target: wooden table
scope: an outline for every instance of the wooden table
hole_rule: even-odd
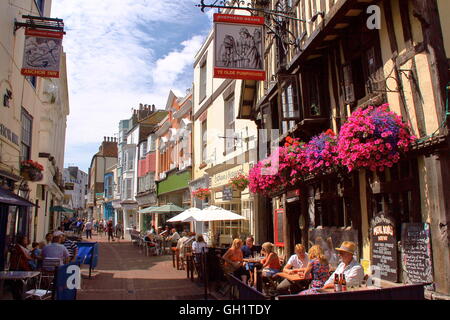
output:
[[[290,281],[295,282],[311,280],[311,275],[308,275],[308,277],[305,277],[304,273],[298,273],[290,274],[283,272],[282,272],[275,274],[278,276],[289,280]]]

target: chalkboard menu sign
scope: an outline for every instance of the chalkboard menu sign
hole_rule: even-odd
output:
[[[227,201],[231,201],[233,197],[233,191],[232,187],[224,187],[223,189],[222,200]]]
[[[406,283],[416,284],[433,282],[432,258],[431,253],[430,228],[428,223],[402,223],[402,233],[401,237],[402,245],[402,266]]]
[[[388,215],[383,213],[379,213],[372,218],[371,225],[371,264],[374,275],[377,278],[393,282],[397,282],[398,278],[397,265],[398,267],[397,254],[397,238],[395,225],[395,221]]]

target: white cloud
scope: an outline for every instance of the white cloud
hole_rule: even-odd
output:
[[[164,107],[170,88],[177,92],[183,92],[193,81],[184,83],[180,79],[188,72],[192,72],[193,58],[200,47],[210,27],[208,16],[204,14],[204,24],[202,29],[196,30],[191,27],[203,14],[193,6],[196,0],[169,1],[165,0],[53,0],[52,16],[64,19],[67,34],[64,40],[64,49],[67,55],[71,113],[68,120],[65,163],[78,162],[80,158],[86,159],[84,164],[78,164],[85,170],[92,156],[98,149],[79,149],[84,145],[100,144],[104,136],[111,136],[118,131],[118,124],[121,119],[128,119],[131,115],[131,108],[135,108],[141,103]],[[178,42],[169,42],[168,30],[164,30],[161,25],[179,26]],[[166,48],[161,52],[163,42]],[[83,157],[78,152],[85,153]],[[76,148],[77,154],[72,153]]]

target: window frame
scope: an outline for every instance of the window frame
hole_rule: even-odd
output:
[[[202,163],[206,163],[207,157],[207,121],[206,119],[201,122],[201,157]]]
[[[236,150],[235,138],[236,130],[235,104],[235,98],[234,93],[225,99],[224,108],[224,132],[225,130],[224,138],[225,136],[224,143],[224,155],[232,152]],[[232,134],[230,137],[230,132]]]
[[[24,161],[31,160],[32,142],[33,122],[33,118],[28,112],[25,108],[22,107],[21,112],[21,152],[20,157],[21,161]],[[26,132],[26,128],[24,128],[24,117],[28,122],[29,120],[28,137],[29,135],[28,141],[24,141],[24,129]],[[27,148],[27,156],[25,157],[23,153],[24,147]]]
[[[200,82],[199,91],[199,95],[200,103],[206,98],[207,94],[207,60],[206,56],[207,54],[206,52],[205,56],[200,63],[200,68],[199,66],[200,71],[200,75],[199,84]]]

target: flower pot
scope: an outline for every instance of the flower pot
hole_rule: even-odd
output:
[[[21,174],[24,179],[28,181],[35,182],[40,181],[43,179],[43,175],[42,172],[35,168],[24,168],[21,170]]]

